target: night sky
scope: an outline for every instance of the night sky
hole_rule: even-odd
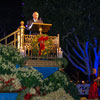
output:
[[[0,38],[1,38],[11,33],[12,32],[13,32],[17,29],[20,24],[21,18],[22,18],[21,15],[22,14],[21,1],[19,0],[2,0],[4,1],[0,1]]]

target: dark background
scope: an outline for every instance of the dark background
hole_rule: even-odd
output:
[[[0,1],[0,38],[1,38],[11,33],[12,32],[13,32],[17,29],[20,24],[20,20],[22,19],[22,14],[21,16],[22,12],[21,1],[19,0],[4,0]]]
[[[87,39],[93,39],[91,38],[95,36],[99,37],[100,29],[100,0],[63,0],[59,0],[59,3],[58,0],[29,0],[31,1],[25,0],[4,0],[0,1],[0,37],[2,37],[2,36],[10,33],[16,30],[19,25],[21,20],[24,20],[26,25],[27,20],[31,19],[32,18],[32,14],[34,11],[38,11],[40,15],[40,16],[45,23],[50,23],[54,25],[51,28],[51,32],[49,32],[53,35],[60,34],[61,38],[61,40],[63,36],[70,33],[71,32],[73,32],[78,35],[81,39],[83,41]]]

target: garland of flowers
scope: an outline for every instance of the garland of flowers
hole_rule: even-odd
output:
[[[44,56],[50,53],[51,50],[52,40],[48,38],[48,35],[44,34],[40,35],[36,35],[33,39],[31,44],[33,48],[33,55],[39,56],[37,55],[41,56]]]

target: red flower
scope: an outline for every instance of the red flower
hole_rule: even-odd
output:
[[[38,40],[39,42],[43,41],[43,36],[41,36]]]
[[[32,96],[32,94],[28,93],[24,96],[24,100],[30,100],[30,99]]]
[[[38,39],[39,42],[48,40],[48,37],[42,36]]]
[[[20,91],[27,89],[25,88],[27,87],[23,87],[18,90]]]
[[[44,37],[44,40],[48,40],[48,37]]]
[[[9,83],[13,80],[15,79],[13,78],[9,79],[11,80],[5,81],[6,85],[8,85],[8,83]]]
[[[41,55],[41,50],[44,50],[45,48],[44,41],[48,40],[48,37],[41,36],[38,40],[40,43],[40,45],[39,56]]]

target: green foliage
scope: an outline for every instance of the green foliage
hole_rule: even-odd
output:
[[[20,52],[15,48],[11,46],[7,46],[3,45],[0,44],[0,73],[3,74],[11,74],[13,69],[14,71],[16,68],[16,64],[20,64],[18,65],[23,66],[25,61],[27,58],[24,57],[20,55]]]
[[[67,94],[63,88],[59,88],[57,91],[53,92],[50,93],[45,96],[35,96],[30,100],[74,100],[74,99],[68,92]],[[77,98],[77,100],[78,100],[78,99]]]
[[[18,68],[18,70],[17,68],[15,72],[16,74],[16,75],[20,81],[22,85],[22,86],[29,87],[29,88],[32,87],[41,86],[42,82],[42,74],[33,68]]]
[[[80,99],[79,95],[78,97],[79,93],[75,83],[71,82],[70,81],[67,87],[65,87],[66,92],[70,94],[75,100],[80,100]]]
[[[2,65],[0,65],[0,73],[4,75],[4,74],[11,74],[12,72],[10,68],[11,68],[11,66],[10,67],[8,67],[10,65],[2,64]],[[7,67],[6,66],[7,66]],[[5,67],[6,67],[6,68]]]
[[[66,77],[64,73],[62,73],[59,71],[56,72],[47,78],[43,81],[42,91],[46,91],[44,92],[48,93],[58,90],[60,88],[64,88],[68,85],[68,81],[69,82],[67,77]]]
[[[8,48],[8,46],[0,45],[0,73],[4,75],[5,74],[16,74],[17,77],[20,81],[22,85],[22,86],[31,87],[31,86],[33,87],[41,85],[42,79],[42,74],[38,72],[38,71],[33,68],[28,68],[20,67],[16,69],[16,64],[19,64],[21,66],[20,64],[22,64],[22,60],[24,62],[23,58],[24,59],[17,50],[18,49],[9,46]]]
[[[66,92],[67,93],[68,93],[76,100],[80,100],[79,96],[78,95],[78,90],[75,84],[74,83],[69,81],[69,78],[65,75],[66,74],[59,71],[56,72],[47,78],[43,81],[43,85],[41,89],[41,91],[46,93],[49,94],[47,93],[53,92],[59,89],[59,88],[63,88]]]
[[[65,69],[67,67],[68,63],[67,59],[65,58],[57,58],[55,59],[57,63],[58,64],[61,66],[58,66],[62,68],[62,65]]]
[[[5,62],[6,64],[10,62],[11,63],[15,65],[18,64],[22,66],[24,63],[24,62],[27,58],[20,55],[20,53],[17,48],[12,47],[14,46],[9,46],[1,45],[0,43],[0,56],[2,59],[1,63],[2,62]]]
[[[67,94],[67,96],[66,94],[67,98],[74,98],[76,100],[81,100],[79,98],[77,89],[75,84],[71,82],[69,82],[69,78],[64,74],[66,73],[60,73],[62,72],[58,71],[56,72],[44,80],[42,81],[42,85],[40,86],[40,90],[41,96],[37,96],[36,98],[34,96],[33,99],[34,99],[38,98],[40,100],[44,99],[42,98],[47,98],[48,96],[48,100],[49,100],[51,96],[52,96],[52,98],[54,98],[53,93],[55,93],[55,96],[59,96],[61,95],[59,93],[62,92],[58,90],[62,89],[61,88],[65,90]],[[29,93],[29,89],[26,93],[26,90],[23,90],[23,91],[19,93],[18,98],[23,98],[27,92],[28,93]],[[46,97],[41,97],[44,95],[42,94],[47,94]],[[58,91],[60,92],[58,92],[59,95],[56,95],[56,91]],[[48,95],[52,95],[50,96]],[[66,100],[65,98],[64,100]]]
[[[11,68],[15,68],[15,65],[12,58],[13,57],[12,54],[11,52],[10,54],[11,50],[10,48],[6,46],[0,45],[0,73],[3,74],[11,74],[12,73]],[[13,50],[12,51],[13,53]],[[9,51],[10,51],[10,52],[9,53]]]

